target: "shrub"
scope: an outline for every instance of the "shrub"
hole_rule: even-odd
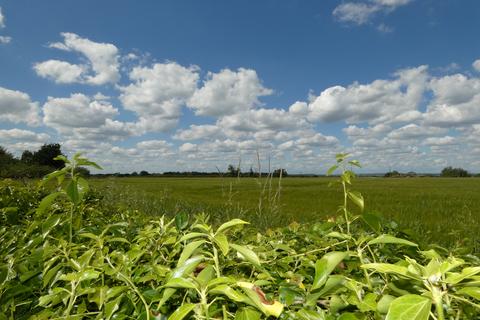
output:
[[[351,188],[356,174],[346,168],[360,164],[342,153],[328,173],[340,170],[339,184],[343,190],[342,214],[333,221],[321,221],[307,225],[292,224],[287,227],[260,233],[243,220],[235,219],[213,227],[204,213],[192,217],[181,211],[173,218],[144,216],[141,212],[112,207],[96,200],[89,190],[87,181],[78,175],[77,166],[97,166],[78,154],[71,160],[58,156],[67,164],[64,168],[48,175],[44,181],[56,181],[57,185],[52,193],[44,197],[41,192],[33,193],[10,182],[0,187],[1,213],[13,209],[20,213],[18,223],[0,228],[0,319],[165,319],[180,320],[185,318],[212,319],[351,319],[425,320],[430,319],[476,319],[480,316],[478,300],[480,267],[478,258],[468,254],[462,257],[449,254],[442,248],[423,250],[373,214],[354,215],[351,211],[352,204],[362,210],[365,202],[360,194]]]

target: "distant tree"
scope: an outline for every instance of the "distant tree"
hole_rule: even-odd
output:
[[[254,177],[255,175],[255,173],[252,167],[251,166],[248,174],[249,177]]]
[[[142,176],[149,176],[150,174],[149,175],[148,171],[143,170],[141,171],[140,171],[139,175]]]
[[[286,169],[280,168],[279,169],[275,169],[273,172],[273,176],[276,177],[281,177],[279,176],[285,177],[289,174],[287,173]]]
[[[59,169],[63,167],[63,161],[53,160],[56,156],[62,155],[61,148],[60,144],[45,144],[37,151],[33,155],[33,162],[40,165],[44,165]]]
[[[384,177],[396,177],[400,176],[400,173],[398,171],[394,170],[392,171],[388,171],[390,172],[385,173]]]
[[[237,166],[237,168],[231,164],[230,164],[227,169],[227,175],[232,177],[236,177],[240,174],[240,170]]]
[[[138,173],[135,171],[131,173],[131,176],[138,176]]]
[[[24,150],[21,156],[21,162],[25,163],[26,164],[32,164],[34,161],[34,155],[31,151],[27,150]]]
[[[78,167],[76,170],[76,172],[80,174],[80,176],[85,177],[89,177],[91,175],[90,171],[86,168],[82,167]]]
[[[462,168],[454,168],[450,166],[448,167],[446,167],[442,170],[441,175],[443,177],[469,177],[470,175],[467,171]]]
[[[15,159],[13,155],[4,148],[0,146],[0,166],[3,167],[4,167],[15,162],[16,159]]]

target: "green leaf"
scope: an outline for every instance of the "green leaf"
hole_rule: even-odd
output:
[[[348,256],[348,252],[337,252],[333,251],[335,252],[330,252],[324,255],[321,259],[316,261],[315,266],[315,276],[311,290],[315,290],[323,286],[326,282],[329,275],[331,274],[338,264]]]
[[[460,289],[457,293],[465,295],[466,295],[473,298],[477,300],[480,300],[480,288],[478,287],[467,287]]]
[[[295,317],[301,320],[326,320],[325,316],[323,312],[324,311],[318,311],[320,312],[305,309],[301,309],[303,310],[298,311]]]
[[[178,265],[182,265],[188,258],[190,258],[195,251],[196,250],[203,244],[205,243],[205,240],[199,240],[190,243],[184,247],[184,248],[177,263]]]
[[[368,242],[369,245],[374,244],[398,244],[410,246],[418,246],[417,244],[407,240],[399,238],[387,234],[383,234]]]
[[[234,244],[230,244],[230,248],[231,247],[239,253],[248,261],[257,267],[261,267],[260,261],[258,257],[255,252],[254,252],[250,249],[243,246],[238,245]]]
[[[375,214],[367,213],[363,213],[361,216],[361,217],[366,224],[376,232],[378,233],[379,232],[382,230],[381,218]]]
[[[193,271],[198,265],[198,264],[204,260],[204,256],[195,256],[182,263],[183,264],[178,263],[176,268],[173,272],[170,278],[172,279],[175,278],[179,278],[189,274],[193,272]]]
[[[229,251],[229,244],[226,236],[222,233],[217,233],[214,238],[214,241],[221,250],[224,256],[228,256],[227,255]]]
[[[333,165],[333,166],[329,168],[326,174],[326,175],[330,175],[334,173],[338,168],[340,166],[336,165]]]
[[[212,295],[218,294],[216,295],[221,294],[226,296],[230,299],[236,302],[246,302],[250,299],[249,298],[243,294],[237,291],[231,287],[225,284],[223,284],[215,287],[209,291],[209,294],[214,294]]]
[[[215,268],[211,265],[207,265],[197,276],[196,279],[202,288],[205,288],[211,280],[215,278],[216,274],[215,272]]]
[[[432,304],[431,299],[422,296],[410,294],[398,298],[393,301],[392,302],[385,320],[428,320],[431,309]]]
[[[243,308],[239,310],[238,310],[235,315],[235,320],[260,320],[261,318],[261,313],[251,308]]]
[[[174,288],[194,289],[198,288],[197,287],[195,283],[190,279],[180,278],[176,278],[169,280],[165,285],[165,287]]]
[[[279,299],[281,303],[287,306],[294,305],[294,304],[299,305],[303,304],[305,301],[305,296],[304,292],[300,289],[299,288],[282,286],[279,289]]]
[[[105,304],[105,316],[107,320],[111,319],[115,312],[119,309],[120,305],[123,295],[122,295],[111,301]]]
[[[344,313],[340,315],[337,319],[338,320],[359,320],[359,319],[355,314],[348,312],[346,313]]]
[[[186,229],[188,226],[189,215],[185,212],[181,212],[175,215],[175,225],[177,229],[178,230],[180,231]]]
[[[216,234],[218,234],[234,226],[239,225],[249,224],[249,223],[240,219],[233,219],[223,224],[217,229]]]
[[[204,233],[195,232],[191,232],[191,233],[186,234],[180,238],[180,242],[186,241],[199,237],[207,237],[208,235]]]
[[[383,295],[377,304],[377,311],[381,314],[387,314],[390,306],[392,302],[397,298],[391,295]]]
[[[59,224],[62,218],[62,216],[58,214],[54,215],[53,215],[46,220],[46,221],[42,223],[42,236],[44,240],[50,232]]]
[[[194,304],[188,303],[190,304],[184,304],[180,307],[174,312],[172,313],[168,319],[169,320],[180,320],[184,318],[194,309],[196,305]]]
[[[394,274],[405,277],[417,280],[421,280],[416,276],[409,273],[407,267],[392,264],[382,263],[369,263],[371,264],[367,264],[361,265],[361,268],[370,269],[374,270],[381,273],[387,273]]]
[[[62,192],[54,192],[56,193],[52,193],[47,196],[43,198],[38,207],[37,210],[36,210],[38,214],[43,214],[51,205],[55,199],[59,196],[63,194]]]
[[[67,195],[72,203],[77,204],[79,203],[80,199],[79,193],[78,190],[78,186],[76,181],[72,179],[67,186],[65,190]]]
[[[89,185],[87,181],[84,178],[80,177],[77,180],[77,182],[79,198],[80,202],[84,197],[87,192],[88,194],[89,189]]]
[[[58,274],[60,269],[63,267],[62,264],[59,264],[47,271],[43,276],[43,288],[47,286],[54,277]]]
[[[355,166],[361,168],[361,165],[359,161],[357,160],[352,160],[347,162],[349,163],[349,164],[353,166]]]
[[[355,191],[348,191],[348,196],[360,209],[362,212],[364,209],[364,201],[363,197],[359,192]]]
[[[480,273],[480,267],[467,267],[462,270],[461,273],[450,273],[445,280],[446,283],[452,284],[456,284],[479,273]]]

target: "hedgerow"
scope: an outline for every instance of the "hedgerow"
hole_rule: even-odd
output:
[[[47,176],[37,189],[4,181],[0,188],[0,319],[249,319],[385,319],[389,320],[470,319],[480,318],[480,264],[477,255],[452,256],[443,248],[421,248],[379,217],[370,214],[352,215],[350,205],[363,209],[363,196],[351,189],[355,174],[347,168],[360,165],[343,154],[337,156],[337,163],[328,173],[340,170],[339,182],[344,192],[343,201],[335,218],[306,225],[293,223],[286,227],[262,232],[241,219],[234,219],[217,226],[210,225],[208,215],[203,213],[193,216],[180,212],[173,218],[148,216],[139,211],[120,209],[105,202],[89,189],[88,182],[77,174],[77,166],[99,166],[77,154],[71,161],[60,156],[66,167]]]

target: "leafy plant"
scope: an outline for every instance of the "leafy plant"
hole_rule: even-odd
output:
[[[474,255],[454,256],[441,248],[425,250],[367,212],[363,212],[363,196],[352,189],[354,174],[348,167],[361,165],[344,154],[337,156],[337,163],[328,173],[341,169],[340,182],[344,196],[340,212],[342,219],[304,224],[293,223],[288,226],[262,232],[238,218],[213,226],[207,213],[191,215],[181,209],[172,220],[164,216],[151,216],[131,208],[113,205],[100,199],[76,170],[80,166],[99,166],[78,154],[70,160],[62,157],[65,167],[47,176],[36,191],[12,182],[0,185],[0,243],[0,319],[172,319],[297,319],[344,320],[385,319],[389,320],[474,319],[480,317],[480,259]],[[349,208],[350,202],[359,207],[361,214],[355,216]],[[45,190],[55,181],[54,191],[45,196]]]

